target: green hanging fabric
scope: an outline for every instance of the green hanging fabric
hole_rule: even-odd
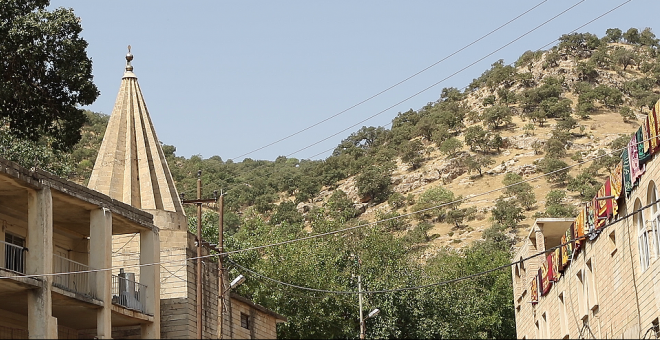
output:
[[[651,155],[648,149],[645,152],[645,147],[643,130],[642,126],[640,126],[636,133],[637,143],[638,141],[637,148],[638,151],[639,165],[641,169],[642,167],[650,157]]]
[[[626,197],[628,197],[633,188],[631,177],[630,163],[629,158],[628,151],[627,149],[623,151],[621,156],[623,164],[623,181]]]

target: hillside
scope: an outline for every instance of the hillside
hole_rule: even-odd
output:
[[[588,33],[562,36],[558,45],[546,51],[528,51],[510,66],[500,60],[463,90],[444,88],[439,99],[418,110],[400,113],[393,120],[391,129],[364,127],[347,137],[327,160],[312,161],[281,157],[273,162],[247,159],[241,163],[225,162],[217,155],[208,159],[176,157],[174,146],[163,145],[180,192],[194,196],[196,171],[202,168],[205,196],[218,189],[227,192],[228,230],[236,230],[240,224],[240,215],[253,208],[268,221],[275,215],[282,202],[292,202],[303,218],[311,211],[327,208],[333,194],[340,189],[356,211],[344,220],[356,218],[368,222],[405,214],[399,236],[424,221],[429,247],[427,256],[446,246],[459,248],[481,238],[483,230],[492,224],[492,211],[498,198],[505,193],[500,189],[506,173],[516,173],[524,180],[536,179],[530,182],[536,202],[523,211],[524,218],[508,229],[512,236],[520,236],[546,208],[546,196],[552,189],[566,192],[563,204],[578,205],[587,195],[569,189],[568,180],[558,184],[543,177],[543,159],[549,158],[547,141],[559,140],[564,151],[555,158],[569,165],[596,157],[602,150],[611,152],[611,142],[636,130],[639,122],[660,95],[660,64],[657,53],[657,40],[650,30],[619,32],[614,29],[601,38]],[[108,117],[88,112],[89,122],[83,131],[83,138],[71,153],[70,178],[84,184],[89,176]],[[444,216],[416,217],[416,203],[424,192],[441,186],[462,198],[461,208],[473,208],[460,223],[445,221]],[[356,184],[356,179],[376,163],[387,180],[372,193]],[[574,179],[592,165],[588,163],[570,169],[569,176]],[[606,166],[591,172],[593,179],[607,174]],[[474,161],[480,159],[485,164],[475,165]]]
[[[382,310],[368,336],[378,338],[510,338],[516,336],[510,271],[500,270],[455,283],[455,279],[510,264],[511,251],[538,216],[574,217],[578,203],[592,198],[619,155],[616,151],[625,145],[660,95],[660,45],[650,29],[639,30],[632,28],[625,32],[612,28],[601,38],[587,32],[561,36],[558,45],[546,51],[528,51],[510,66],[499,60],[464,89],[444,88],[438,99],[419,109],[400,113],[392,119],[391,129],[365,126],[346,137],[328,158],[317,161],[280,157],[273,161],[246,159],[239,163],[216,156],[208,158],[176,156],[176,146],[162,145],[179,192],[190,198],[196,195],[197,170],[202,170],[203,197],[210,197],[215,190],[225,193],[225,249],[233,251],[226,261],[232,276],[254,272],[238,292],[290,319],[278,327],[278,338],[351,338],[359,327],[354,317],[358,279],[370,291],[365,306]],[[50,169],[85,184],[98,149],[108,117],[88,112],[90,122],[83,131],[84,138],[69,155],[56,154],[57,166]],[[217,214],[210,208],[202,215],[203,237],[213,243],[217,242]],[[195,212],[188,211],[190,230],[197,225]],[[48,166],[48,158],[38,163]]]

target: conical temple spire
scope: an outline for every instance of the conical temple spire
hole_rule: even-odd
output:
[[[133,73],[132,58],[129,45],[129,52],[126,56],[127,64],[118,95],[90,179],[88,187],[140,209],[170,212],[186,218],[160,143],[157,137],[136,77]]]

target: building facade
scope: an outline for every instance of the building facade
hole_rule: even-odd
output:
[[[160,338],[159,285],[154,266],[137,266],[129,269],[140,274],[139,279],[120,273],[115,274],[110,271],[112,251],[112,237],[132,233],[140,242],[140,250],[136,256],[138,264],[159,263],[160,245],[158,234],[151,215],[107,196],[39,170],[29,170],[0,158],[0,247],[0,338],[78,338],[82,333],[101,339],[110,338],[112,327],[135,327],[143,338]]]
[[[547,338],[659,338],[660,331],[660,202],[658,204],[660,179],[660,126],[657,119],[660,108],[660,101],[646,119],[621,155],[621,162],[607,179],[592,202],[580,207],[578,217],[574,219],[538,219],[514,256],[515,264],[512,268],[517,337],[522,339]]]

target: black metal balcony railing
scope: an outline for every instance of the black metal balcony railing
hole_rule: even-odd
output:
[[[26,255],[25,253],[27,249],[24,247],[2,241],[0,241],[0,245],[4,248],[4,259],[0,263],[1,268],[15,272],[23,274],[25,273],[25,259]]]
[[[89,267],[86,265],[55,254],[53,256],[53,273],[69,273],[62,275],[55,275],[53,278],[53,286],[69,291],[77,293],[94,298],[96,298],[94,292],[91,288]]]
[[[146,296],[146,292],[147,286],[134,281],[134,273],[124,273],[122,269],[119,275],[112,275],[112,303],[143,313],[145,313],[145,309],[144,304]]]

